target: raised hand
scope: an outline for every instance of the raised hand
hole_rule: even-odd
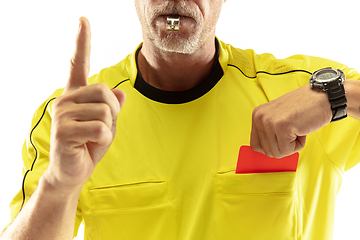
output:
[[[111,90],[104,84],[100,83],[88,85],[87,81],[90,67],[90,50],[91,46],[90,41],[91,36],[90,25],[87,19],[83,17],[80,19],[79,30],[77,36],[75,52],[71,60],[70,75],[65,89],[63,95],[56,99],[53,106],[53,115],[51,132],[50,153],[50,162],[49,167],[44,175],[48,181],[55,187],[62,191],[71,193],[80,190],[84,184],[91,175],[96,165],[102,158],[112,143],[116,130],[116,124],[117,116],[125,101],[125,93],[118,89]]]

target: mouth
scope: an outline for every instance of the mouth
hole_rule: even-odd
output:
[[[167,18],[167,17],[172,18],[178,18],[182,19],[189,18],[191,17],[183,15],[169,14],[162,14],[158,17],[162,17]]]
[[[176,32],[182,30],[179,28],[183,28],[181,29],[185,30],[180,32],[186,32],[194,29],[198,23],[196,20],[197,18],[195,13],[191,12],[191,10],[177,9],[170,9],[164,8],[163,11],[154,11],[153,17],[151,22],[160,29],[164,29],[164,28],[168,31],[172,32]]]
[[[181,15],[167,14],[163,14],[160,16],[164,16],[172,18],[177,18],[181,17]]]
[[[157,6],[153,9],[152,16],[148,19],[153,20],[157,18],[158,19],[162,19],[162,21],[166,20],[169,16],[169,18],[173,18],[180,19],[180,21],[184,21],[189,22],[194,22],[197,24],[201,22],[201,17],[198,10],[193,7],[182,1],[180,1],[177,4],[178,1],[164,1],[164,3]]]

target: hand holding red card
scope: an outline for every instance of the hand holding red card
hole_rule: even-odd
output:
[[[279,159],[267,156],[261,153],[253,151],[250,146],[241,146],[239,154],[237,166],[236,171],[237,174],[242,173],[255,173],[278,172],[295,172],[297,168],[299,153],[295,153],[289,156]]]

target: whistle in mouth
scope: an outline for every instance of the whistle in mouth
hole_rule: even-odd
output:
[[[166,28],[167,26],[167,31],[179,31],[180,25],[180,17],[175,18],[173,17],[167,17]]]

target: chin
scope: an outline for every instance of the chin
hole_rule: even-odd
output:
[[[193,54],[201,45],[201,39],[199,35],[197,34],[190,36],[185,36],[181,34],[178,32],[168,32],[170,33],[165,33],[165,35],[161,37],[150,38],[152,43],[159,49],[163,51],[175,53],[189,54]]]
[[[155,46],[161,50],[168,52],[178,53],[187,54],[193,54],[197,49],[196,44],[197,46],[197,44],[188,40],[176,41],[178,42],[171,41],[161,40],[159,41],[155,41],[153,42]]]

